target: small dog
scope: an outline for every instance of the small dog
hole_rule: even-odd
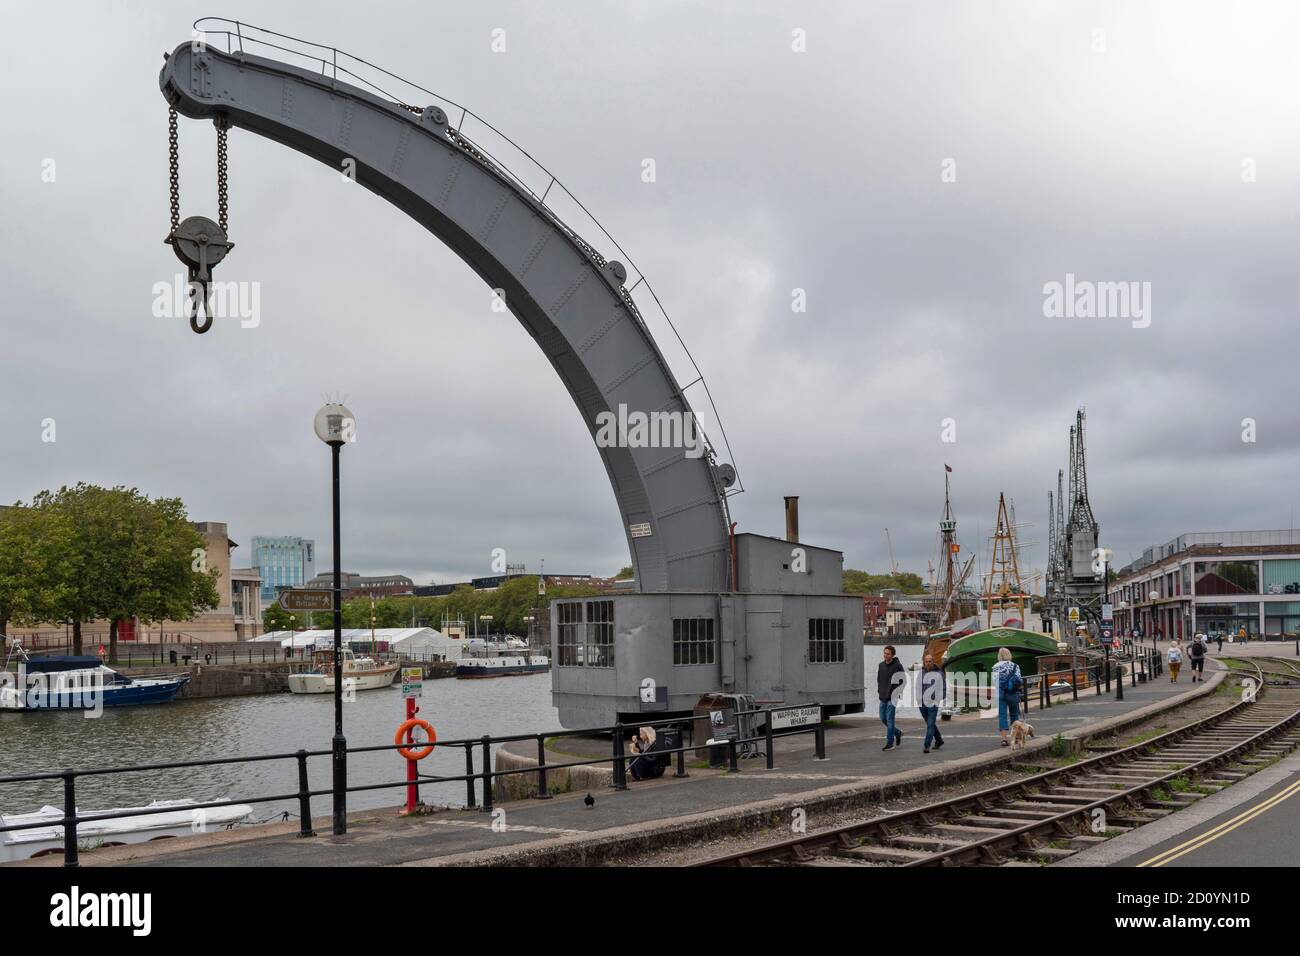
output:
[[[1012,749],[1023,749],[1026,742],[1026,738],[1035,736],[1033,726],[1022,720],[1018,720],[1012,723],[1010,730]]]

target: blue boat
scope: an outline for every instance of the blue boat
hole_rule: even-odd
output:
[[[191,679],[190,673],[153,677],[133,678],[121,674],[104,665],[99,658],[92,656],[57,656],[28,658],[24,653],[16,671],[0,671],[0,710],[94,710],[100,708],[165,703],[173,700]]]
[[[545,656],[538,655],[462,658],[457,663],[455,677],[462,679],[474,679],[547,672],[550,668],[550,662]]]

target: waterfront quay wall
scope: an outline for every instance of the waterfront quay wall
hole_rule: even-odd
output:
[[[140,677],[171,675],[188,671],[192,676],[190,682],[178,695],[178,699],[190,699],[231,697],[261,694],[288,693],[287,675],[304,670],[308,666],[299,661],[267,663],[255,662],[229,664],[194,664],[187,668],[171,666],[116,667],[125,676]],[[455,677],[455,662],[434,662],[412,665],[421,667],[427,679]]]
[[[187,668],[170,666],[116,667],[122,674],[132,677],[154,677],[189,672],[191,679],[178,695],[178,699],[216,698],[288,692],[287,676],[304,668],[300,663],[256,663],[210,665],[198,664]]]

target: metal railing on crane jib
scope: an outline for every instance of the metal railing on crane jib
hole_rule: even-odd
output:
[[[221,50],[223,37],[226,54],[258,54],[263,50],[276,51],[276,58],[335,80],[342,79],[416,113],[431,96],[457,124],[449,132],[475,158],[533,197],[539,209],[575,241],[598,266],[604,266],[607,259],[566,220],[575,213],[584,218],[617,251],[629,274],[622,295],[633,317],[654,337],[652,330],[634,295],[641,288],[651,304],[650,314],[656,314],[671,332],[689,366],[689,376],[677,376],[667,355],[663,358],[683,400],[691,388],[701,388],[722,442],[726,460],[737,471],[733,487],[723,490],[724,499],[745,489],[712,393],[690,350],[646,276],[604,226],[562,182],[525,149],[466,106],[346,51],[236,20],[219,17],[203,17],[193,23],[193,41]],[[697,413],[696,419],[712,461],[717,462],[720,457]],[[557,197],[564,197],[573,209],[563,219],[555,207]],[[504,151],[515,157],[513,164],[500,158]],[[689,377],[685,387],[679,383]]]

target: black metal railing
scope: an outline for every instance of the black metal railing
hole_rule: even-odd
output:
[[[26,823],[0,825],[0,833],[62,826],[64,867],[79,866],[78,829],[83,824],[120,818],[223,808],[238,805],[298,802],[299,837],[313,837],[311,798],[335,794],[333,788],[311,789],[307,762],[310,757],[332,757],[333,750],[299,751],[249,756],[56,771],[0,776],[0,785],[61,780],[63,792],[63,817]],[[496,781],[513,776],[536,775],[539,798],[549,798],[548,773],[576,767],[612,765],[612,789],[625,790],[628,764],[642,755],[624,752],[625,737],[631,729],[642,727],[677,727],[681,746],[647,751],[646,757],[676,756],[676,777],[686,777],[685,752],[707,746],[693,741],[693,724],[709,716],[694,715],[594,728],[437,741],[437,749],[463,748],[466,773],[452,776],[419,775],[414,785],[463,782],[466,787],[466,808],[492,811]],[[139,772],[176,770],[287,760],[296,761],[298,781],[297,791],[257,797],[196,802],[180,807],[138,808],[102,813],[79,814],[76,805],[76,787],[78,779]],[[818,703],[733,711],[737,732],[714,746],[727,750],[727,772],[740,772],[740,748],[763,741],[766,769],[774,768],[774,740],[780,737],[813,734],[816,759],[826,759],[825,717]],[[612,734],[611,755],[553,763],[546,762],[546,740],[554,738]],[[492,768],[492,746],[530,740],[538,742],[538,765],[504,770]],[[818,706],[820,719],[813,723],[776,730],[773,715]],[[412,781],[404,780],[343,787],[346,794],[412,786]],[[410,746],[405,743],[346,748],[349,754],[391,751]],[[761,733],[741,737],[739,718],[751,717],[756,728],[761,724],[756,715],[764,715]],[[479,769],[475,769],[474,750],[481,750]],[[481,786],[481,799],[476,798],[475,785]]]

